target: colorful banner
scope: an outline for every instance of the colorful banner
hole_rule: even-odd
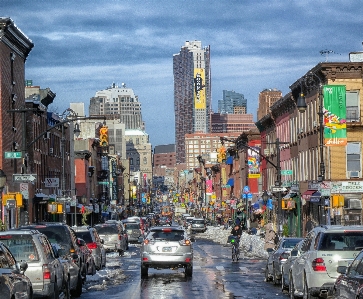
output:
[[[324,144],[327,146],[345,146],[347,143],[346,116],[346,85],[325,85],[323,88],[323,103],[324,125]]]
[[[206,194],[207,194],[211,195],[213,191],[212,184],[212,180],[206,180]]]
[[[260,147],[250,147],[254,149],[254,151],[250,149],[248,149],[248,178],[260,178],[261,174],[260,169],[260,155],[258,154],[260,151]]]
[[[195,108],[198,109],[206,109],[206,105],[205,86],[205,73],[204,69],[200,68],[195,68],[194,71],[194,96]]]

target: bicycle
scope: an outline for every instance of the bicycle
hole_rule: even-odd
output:
[[[231,241],[230,241],[232,245],[232,260],[234,261],[238,261],[240,256],[239,243],[239,238],[231,238]]]

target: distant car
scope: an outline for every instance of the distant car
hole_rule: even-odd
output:
[[[361,251],[349,266],[338,266],[337,271],[341,274],[336,280],[334,285],[333,294],[334,298],[338,299],[363,298],[363,251]]]
[[[125,219],[126,220],[122,220],[128,236],[129,243],[139,243],[140,241],[140,237],[144,236],[143,235],[143,233],[141,229],[140,223],[131,220]]]
[[[107,223],[103,224],[99,224],[94,226],[97,231],[99,235],[104,241],[104,247],[107,252],[113,251],[118,252],[120,256],[123,255],[124,251],[128,249],[128,239],[124,236],[128,234],[124,229],[123,225],[116,223]]]
[[[300,255],[301,249],[303,243],[302,239],[300,242],[296,244],[294,248],[291,249],[290,255],[287,259],[282,265],[281,283],[281,287],[282,291],[287,290],[289,291],[289,287],[290,283],[289,279],[290,277],[290,273],[291,267],[295,259]]]
[[[300,242],[303,238],[282,237],[277,245],[276,250],[270,248],[267,250],[269,254],[266,266],[265,277],[266,281],[269,281],[271,277],[274,284],[280,284],[282,275],[282,266],[286,261],[290,255],[291,250],[295,247],[296,244]]]
[[[31,280],[33,291],[33,295],[36,297],[44,297],[49,298],[54,294],[54,298],[58,298],[64,287],[66,278],[64,276],[63,266],[54,254],[53,249],[47,237],[35,230],[24,230],[12,230],[0,232],[0,239],[9,249],[16,260],[27,262],[28,266],[26,275]]]
[[[161,216],[159,219],[159,224],[157,225],[162,226],[170,226],[172,222],[171,222],[170,218],[165,216]]]
[[[332,296],[336,280],[340,274],[337,270],[339,266],[348,266],[361,251],[363,242],[363,226],[358,225],[354,226],[326,225],[322,225],[312,229],[306,237],[301,248],[301,254],[296,258],[291,267],[290,286],[290,294],[291,298],[298,297],[310,298],[315,297],[327,297]]]
[[[192,221],[196,218],[193,217],[186,217],[185,220],[184,227],[187,228],[190,226],[191,226]]]
[[[191,233],[202,232],[202,233],[206,231],[207,229],[207,227],[204,218],[193,218],[191,222]]]
[[[194,238],[189,238],[185,230],[179,227],[169,226],[171,227],[152,227],[147,234],[140,248],[141,264],[141,277],[147,277],[149,268],[160,269],[166,269],[185,268],[185,275],[191,277],[193,273],[193,244]]]
[[[27,262],[23,261],[19,263],[17,262],[12,254],[4,243],[0,242],[0,295],[2,299],[12,299],[16,298],[23,299],[33,299],[33,293],[32,284],[29,278],[23,273],[27,270],[28,266]]]
[[[94,261],[96,269],[99,270],[106,266],[106,251],[103,245],[104,241],[100,238],[98,233],[96,229],[94,228],[82,226],[83,227],[80,227],[74,228],[75,232],[77,236],[78,237],[82,239],[86,242],[87,246],[92,252],[92,254]]]

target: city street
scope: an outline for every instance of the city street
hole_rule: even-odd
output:
[[[288,298],[288,294],[282,294],[279,286],[264,282],[264,272],[266,260],[243,257],[237,262],[232,262],[230,254],[230,246],[220,244],[210,240],[197,238],[194,247],[194,267],[193,278],[187,279],[182,270],[160,270],[150,269],[148,279],[140,279],[140,266],[139,249],[138,245],[132,246],[123,258],[113,254],[109,254],[106,269],[101,271],[93,277],[90,275],[81,298],[90,299],[104,297],[109,299],[114,298],[204,298],[212,299],[217,298],[256,298],[260,299],[283,298]]]

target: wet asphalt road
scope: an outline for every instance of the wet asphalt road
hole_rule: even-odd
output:
[[[85,286],[87,290],[82,294],[81,299],[98,299],[105,298],[109,299],[118,298],[137,299],[141,298],[148,299],[194,298],[198,299],[205,298],[209,299],[238,298],[270,299],[275,298],[288,298],[287,294],[282,293],[280,287],[264,281],[265,260],[246,258],[242,256],[238,262],[232,262],[230,255],[231,248],[214,242],[210,240],[197,239],[194,245],[194,269],[192,278],[186,278],[182,269],[176,270],[161,270],[149,269],[149,277],[141,280],[140,273],[139,246],[130,246],[129,252],[123,257],[109,256],[106,269],[111,270],[111,276],[98,283],[89,283]]]

